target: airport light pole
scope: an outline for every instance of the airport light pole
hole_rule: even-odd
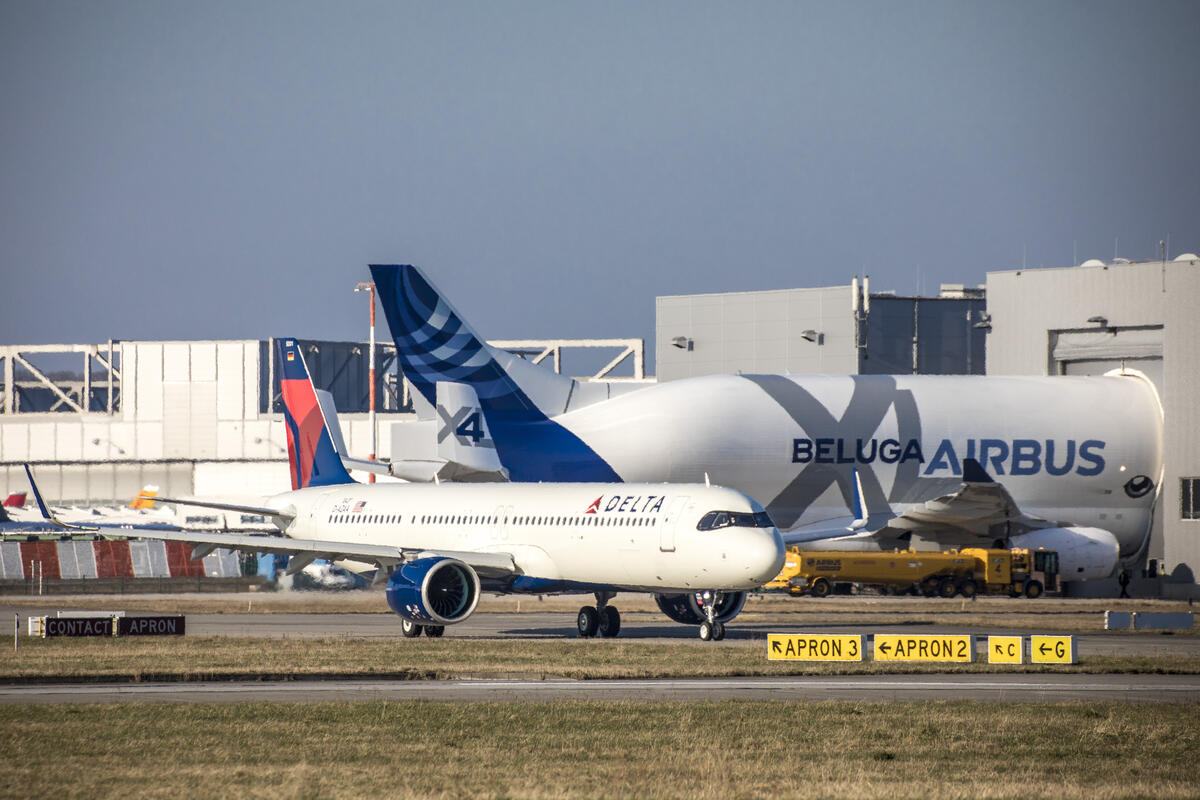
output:
[[[371,435],[371,445],[368,459],[373,462],[376,460],[377,441],[376,414],[376,355],[375,332],[375,292],[376,288],[374,282],[359,282],[355,288],[355,292],[365,291],[369,293],[370,302],[369,329],[369,424]],[[367,480],[371,483],[376,482],[375,472],[370,472]]]

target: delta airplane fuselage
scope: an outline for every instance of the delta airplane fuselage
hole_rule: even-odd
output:
[[[756,588],[776,575],[784,560],[784,547],[778,531],[762,513],[763,509],[739,492],[712,485],[584,484],[351,484],[305,488],[272,497],[267,505],[294,516],[281,530],[296,539],[398,546],[414,551],[504,554],[511,557],[517,572],[491,581],[482,573],[483,590],[546,593],[565,591],[692,591],[704,589],[742,590]],[[713,513],[733,515],[738,523],[712,527]]]

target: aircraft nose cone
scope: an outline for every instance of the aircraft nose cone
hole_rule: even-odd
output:
[[[752,553],[748,553],[748,562],[751,566],[751,580],[760,585],[771,580],[779,573],[783,566],[786,553],[786,549],[781,536],[777,528],[773,527],[769,529],[760,529],[759,533],[752,548]]]

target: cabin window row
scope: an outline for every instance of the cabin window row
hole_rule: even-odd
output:
[[[601,517],[595,516],[577,517],[555,516],[518,516],[510,519],[505,518],[506,524],[521,525],[590,526],[651,526],[657,524],[657,518],[649,517]],[[500,517],[493,515],[422,515],[419,519],[419,524],[498,524]],[[361,525],[374,524],[399,524],[404,516],[399,514],[388,515],[380,514],[367,515],[348,513],[350,514],[331,514],[328,521],[332,524],[356,523]],[[418,524],[418,519],[414,514],[410,519],[410,524]]]
[[[371,524],[399,524],[402,520],[403,515],[399,514],[372,514],[368,515],[360,514],[331,514],[329,518],[329,523],[344,523]]]

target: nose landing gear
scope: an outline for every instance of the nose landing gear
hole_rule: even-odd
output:
[[[716,613],[721,601],[721,593],[707,590],[697,595],[697,599],[705,616],[699,627],[699,636],[702,641],[721,641],[725,635],[725,625],[716,619]]]

